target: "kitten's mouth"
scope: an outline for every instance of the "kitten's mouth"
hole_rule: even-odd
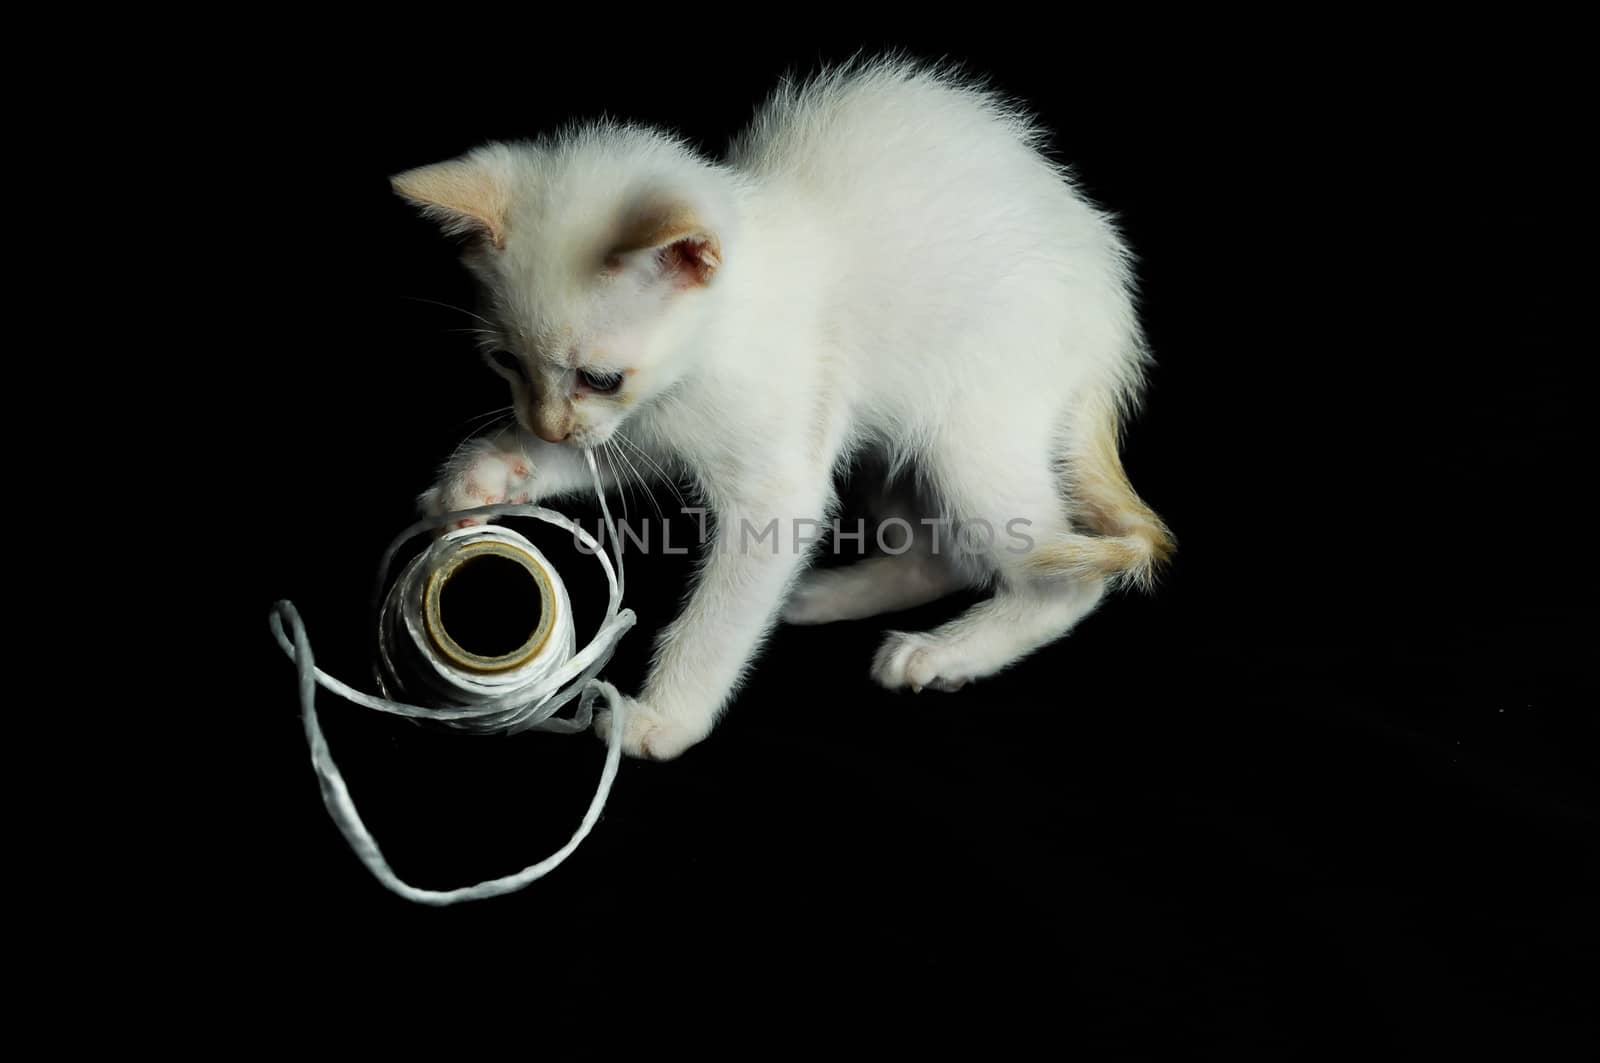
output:
[[[571,444],[583,450],[591,450],[603,445],[608,441],[612,433],[609,429],[586,429],[575,433],[568,439]]]
[[[528,436],[546,443],[562,446],[571,446],[587,450],[603,444],[610,437],[610,431],[601,429],[579,429],[574,431],[564,439],[556,440],[551,439],[532,429],[530,419],[519,411],[517,421],[519,429]]]

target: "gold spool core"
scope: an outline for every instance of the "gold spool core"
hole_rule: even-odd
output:
[[[522,666],[541,652],[553,629],[556,610],[555,596],[547,573],[533,556],[512,544],[492,540],[466,544],[452,553],[431,575],[426,586],[424,600],[424,621],[428,635],[437,650],[456,667],[479,673],[499,673]],[[494,557],[512,561],[525,570],[534,581],[540,597],[540,618],[537,626],[524,642],[508,653],[492,657],[474,653],[459,645],[446,629],[442,618],[441,597],[445,586],[464,564],[486,557]]]

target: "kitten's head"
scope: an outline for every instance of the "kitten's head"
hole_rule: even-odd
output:
[[[693,367],[693,339],[703,323],[730,234],[731,201],[725,175],[667,137],[634,128],[608,126],[583,129],[547,143],[487,145],[456,159],[408,171],[392,179],[396,191],[442,224],[446,232],[468,238],[463,260],[481,285],[482,347],[489,364],[511,384],[518,421],[542,439],[591,447],[606,441],[631,411],[671,386]]]

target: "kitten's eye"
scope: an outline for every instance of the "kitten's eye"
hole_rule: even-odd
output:
[[[502,350],[492,352],[491,357],[498,366],[520,377],[523,372],[520,360],[510,352]]]
[[[616,392],[620,387],[623,381],[623,374],[591,369],[579,369],[578,374],[578,379],[581,386],[590,391],[601,394],[611,394]]]

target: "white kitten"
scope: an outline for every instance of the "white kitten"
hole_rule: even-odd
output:
[[[423,503],[435,512],[585,490],[591,482],[579,452],[619,437],[659,466],[690,476],[704,495],[717,527],[691,600],[659,640],[647,685],[626,720],[629,754],[670,759],[707,735],[775,622],[820,623],[908,608],[972,585],[993,585],[993,596],[935,631],[889,634],[871,668],[884,687],[950,689],[1000,670],[1068,632],[1118,580],[1147,584],[1173,545],[1166,528],[1129,486],[1118,457],[1119,422],[1137,396],[1147,358],[1131,295],[1130,258],[1113,226],[1038,149],[1041,135],[1022,112],[954,75],[893,61],[837,69],[804,86],[780,89],[719,164],[656,131],[601,123],[532,144],[497,144],[395,177],[395,189],[453,232],[474,238],[464,260],[480,282],[494,334],[485,351],[511,385],[521,430],[486,440],[449,464]],[[835,504],[834,470],[869,454],[885,467],[884,513],[904,516],[915,535],[911,548],[805,576],[807,542]],[[777,519],[777,542],[756,537]],[[885,540],[895,552],[907,536],[898,530]]]

